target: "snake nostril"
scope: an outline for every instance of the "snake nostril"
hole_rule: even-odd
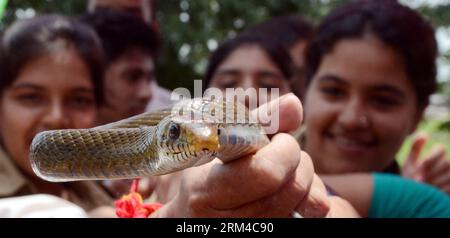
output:
[[[209,152],[209,149],[207,148],[203,148],[202,151],[205,152]]]
[[[217,134],[220,135],[221,133],[221,129],[218,129]]]

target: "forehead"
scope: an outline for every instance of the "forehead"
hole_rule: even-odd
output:
[[[154,62],[152,56],[149,55],[144,53],[138,49],[129,49],[112,63],[111,66],[119,70],[124,70],[130,68],[138,68],[144,70],[150,70],[150,71],[154,69]]]
[[[300,40],[290,48],[290,55],[293,61],[297,67],[303,67],[305,63],[304,60],[304,53],[306,49],[307,45],[307,41],[305,40]]]
[[[218,70],[227,70],[231,69],[245,71],[255,71],[263,69],[266,70],[270,70],[280,72],[280,71],[274,62],[270,58],[266,52],[260,47],[256,45],[243,45],[233,50],[218,67]]]
[[[362,38],[341,40],[336,43],[331,52],[324,56],[317,72],[316,76],[331,75],[336,76],[350,84],[355,85],[375,85],[382,84],[395,86],[407,90],[412,90],[412,86],[408,78],[403,57],[392,48],[373,36],[369,35]]]
[[[89,70],[85,64],[75,51],[71,50],[64,50],[40,57],[32,60],[25,64],[19,72],[17,79],[13,82],[12,86],[19,84],[30,84],[39,85],[47,88],[64,89],[70,89],[76,87],[83,87],[92,88],[93,86]]]

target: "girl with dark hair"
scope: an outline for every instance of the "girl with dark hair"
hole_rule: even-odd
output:
[[[94,182],[52,183],[41,180],[33,172],[28,157],[30,144],[34,136],[39,132],[46,130],[69,128],[85,128],[94,126],[97,108],[102,102],[103,55],[100,43],[95,34],[90,28],[67,18],[60,16],[53,15],[39,17],[17,22],[7,29],[1,41],[2,61],[0,88],[0,134],[2,145],[0,153],[0,167],[5,168],[0,174],[0,197],[6,197],[26,195],[40,193],[50,194],[64,198],[80,206],[88,211],[102,205],[112,205],[112,199]]]
[[[445,206],[422,206],[440,200],[444,204],[449,204],[449,198],[437,200],[438,192],[428,193],[432,187],[418,186],[414,183],[396,183],[397,178],[376,174],[369,179],[361,179],[357,176],[351,179],[327,179],[327,175],[335,175],[351,173],[386,172],[399,173],[395,158],[396,154],[406,137],[415,130],[428,103],[428,97],[436,89],[436,64],[437,48],[433,27],[416,12],[392,0],[362,0],[347,3],[331,12],[320,24],[306,54],[306,74],[308,82],[305,105],[306,140],[302,144],[313,160],[316,170],[325,180],[340,195],[352,202],[363,216],[427,216]],[[432,176],[444,177],[444,181],[449,172],[440,170]],[[424,181],[440,187],[432,178],[425,174]],[[366,202],[365,210],[361,208],[361,200]],[[450,211],[445,207],[448,217]],[[447,161],[444,154],[441,159]],[[424,194],[435,194],[428,197]],[[361,195],[365,190],[369,193]],[[423,194],[423,198],[416,195]]]
[[[265,37],[271,37],[282,45],[289,53],[292,59],[294,67],[293,68],[293,77],[291,80],[291,87],[293,92],[302,100],[303,100],[305,88],[305,82],[304,75],[305,61],[304,56],[306,47],[314,32],[314,25],[300,15],[287,15],[285,16],[275,17],[263,22],[250,27],[244,32],[247,34],[256,34]]]
[[[268,98],[271,98],[270,89],[275,88],[279,88],[279,96],[292,91],[289,82],[292,76],[292,61],[287,51],[278,43],[268,38],[250,34],[242,34],[233,39],[226,41],[211,55],[204,79],[203,84],[204,88],[214,87],[224,91],[228,88],[256,89],[257,91],[261,88],[267,89],[267,98],[257,95],[256,103],[251,105],[260,105],[266,102]],[[245,104],[249,106],[249,97],[246,97]]]

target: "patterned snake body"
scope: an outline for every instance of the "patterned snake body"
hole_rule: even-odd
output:
[[[198,98],[183,101],[171,107],[155,112],[149,112],[117,122],[89,129],[74,129],[45,131],[38,134],[33,140],[30,150],[30,159],[34,172],[40,177],[49,181],[61,181],[112,179],[123,179],[166,174],[209,162],[217,157],[225,162],[253,153],[269,142],[260,125],[250,121],[249,113],[242,104],[216,100]]]

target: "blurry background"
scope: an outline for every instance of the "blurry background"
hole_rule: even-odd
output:
[[[236,1],[201,0],[144,0],[150,9],[149,13],[149,21],[159,29],[163,45],[161,56],[157,62],[157,76],[159,84],[169,89],[183,87],[193,90],[193,79],[200,79],[205,69],[209,55],[225,38],[233,36],[248,26],[257,23],[274,16],[298,13],[303,15],[316,23],[332,8],[345,1],[343,0],[254,0]],[[401,2],[419,11],[434,24],[441,54],[438,65],[439,69],[438,77],[440,84],[439,92],[431,98],[432,105],[427,109],[427,117],[421,124],[420,129],[431,133],[429,147],[436,142],[444,143],[450,153],[450,0],[401,0]],[[0,27],[1,31],[10,23],[17,19],[29,18],[41,13],[56,13],[70,15],[76,15],[87,10],[92,2],[80,0],[12,0],[0,0],[0,13],[2,17]],[[409,150],[409,140],[398,154],[401,161]],[[136,2],[141,0],[134,0],[129,2]]]

